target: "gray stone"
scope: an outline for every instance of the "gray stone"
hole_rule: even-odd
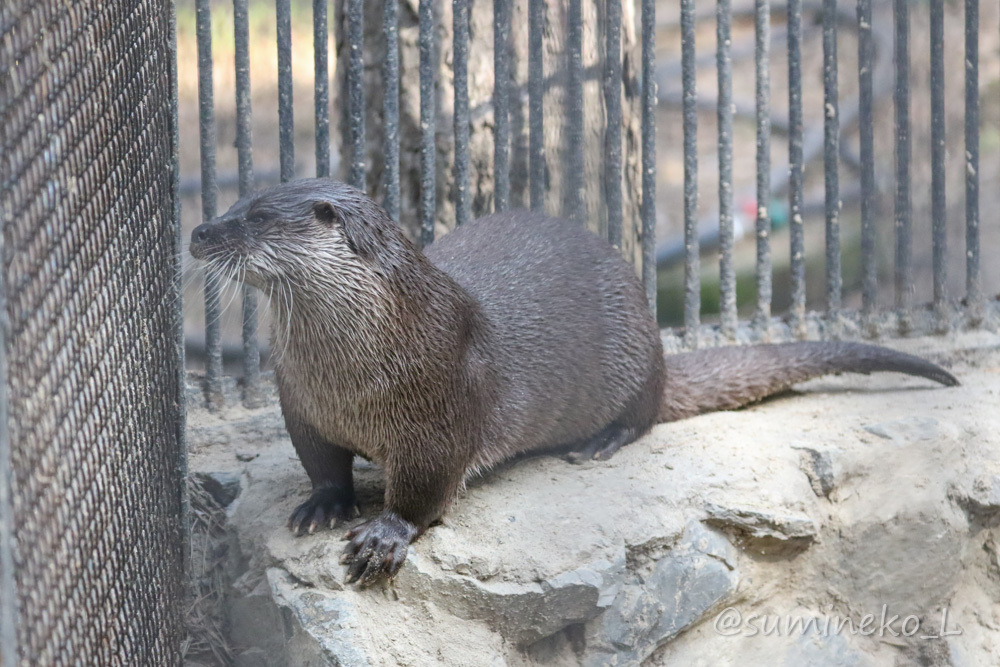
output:
[[[241,484],[239,474],[224,472],[197,472],[193,475],[203,487],[222,508],[228,507],[239,495],[241,491]]]
[[[991,517],[1000,514],[1000,475],[979,475],[973,479],[956,485],[951,494],[970,514],[978,516],[987,516]]]
[[[362,667],[380,662],[376,659],[373,663],[361,649],[364,643],[355,630],[357,623],[356,613],[350,601],[340,596],[322,590],[298,585],[288,573],[278,568],[268,568],[267,578],[274,601],[281,613],[282,624],[287,640],[287,658],[290,665],[339,665]]]
[[[724,537],[692,521],[688,526],[679,544],[666,556],[651,564],[645,572],[633,574],[623,586],[612,604],[600,617],[588,625],[586,655],[582,661],[584,665],[620,665],[637,664],[654,652],[656,648],[696,623],[710,611],[735,592],[739,577],[734,567],[735,551]]]
[[[810,542],[816,539],[818,532],[815,522],[809,517],[803,514],[781,513],[763,509],[743,507],[728,507],[709,502],[704,505],[709,518],[704,520],[708,525],[734,529],[752,539],[768,539],[789,542],[797,541]]]
[[[835,477],[833,457],[831,451],[822,451],[808,447],[795,447],[801,452],[800,461],[800,467],[806,475],[815,494],[820,497],[829,497],[835,486]]]
[[[614,562],[596,561],[539,582],[524,583],[481,581],[473,577],[454,575],[443,576],[440,570],[411,552],[407,565],[398,576],[395,586],[401,597],[422,599],[431,596],[439,600],[441,608],[460,618],[479,619],[507,639],[521,645],[528,645],[572,625],[585,622],[598,615],[615,600],[625,571],[624,555]]]
[[[798,636],[791,644],[787,646],[782,664],[788,667],[798,667],[802,665],[808,665],[816,667],[858,667],[876,664],[872,660],[850,645],[845,637],[836,633],[808,632]]]
[[[879,437],[901,445],[924,441],[938,441],[955,437],[957,429],[950,423],[931,416],[908,416],[901,419],[872,424],[864,426],[864,430]]]
[[[1000,389],[1000,336],[979,331],[980,359],[961,365],[961,387],[941,389],[894,375],[828,378],[806,387],[807,395],[660,426],[606,462],[572,466],[547,456],[504,465],[468,485],[443,519],[416,542],[394,583],[363,590],[344,583],[344,569],[338,562],[345,527],[293,539],[284,527],[289,512],[308,494],[309,483],[284,432],[277,404],[250,410],[234,399],[220,412],[189,411],[188,428],[192,471],[237,473],[245,488],[226,514],[248,574],[233,583],[231,614],[236,663],[246,667],[349,664],[456,665],[706,665],[888,665],[932,655],[919,639],[898,637],[890,642],[852,635],[719,636],[712,619],[726,606],[771,615],[827,610],[856,615],[880,610],[924,616],[947,604],[963,634],[945,641],[955,664],[994,664],[1000,648],[995,616],[1000,534],[993,518],[1000,514],[999,411],[981,409]],[[377,466],[357,467],[356,486],[365,519],[380,512],[386,482]]]

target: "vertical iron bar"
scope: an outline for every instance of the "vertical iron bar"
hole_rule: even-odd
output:
[[[248,195],[254,190],[254,178],[252,156],[251,111],[251,96],[249,62],[249,37],[247,0],[234,0],[234,33],[236,84],[237,143],[240,198]],[[242,335],[244,362],[244,401],[249,405],[257,404],[258,398],[260,366],[259,349],[257,338],[257,301],[255,288],[245,284],[242,289],[242,304],[243,308]],[[283,177],[285,166],[285,136],[282,130],[281,157]],[[279,88],[281,73],[280,25],[279,27]],[[279,95],[279,114],[283,100],[284,95]],[[287,103],[291,104],[290,91]],[[291,155],[289,148],[289,163]]]
[[[178,477],[180,484],[176,491],[180,497],[180,514],[177,518],[176,532],[182,546],[182,572],[190,572],[190,496],[187,484],[189,467],[186,434],[186,362],[183,293],[183,230],[181,220],[178,93],[176,5],[172,5],[169,21],[169,56],[172,182],[171,199],[173,208],[174,252],[173,272],[175,361],[177,365],[175,380],[176,384],[177,421],[174,425],[178,445],[177,456]],[[4,322],[0,319],[0,441],[5,437],[6,423],[4,338],[3,334]],[[0,279],[0,313],[6,313],[3,298],[3,283]],[[0,451],[0,487],[3,487],[3,453]],[[0,488],[0,508],[4,503],[4,491]],[[4,256],[0,239],[0,257]],[[3,586],[0,582],[0,598],[3,592]],[[5,639],[0,629],[0,642]],[[4,522],[0,509],[0,525]],[[0,664],[4,657],[0,652]],[[4,568],[0,562],[0,572]]]
[[[568,54],[567,97],[567,168],[566,175],[568,195],[567,199],[568,215],[578,222],[584,222],[586,216],[584,207],[583,190],[583,115],[582,92],[582,15],[581,0],[569,0],[567,19],[567,46]]]
[[[454,168],[456,219],[456,225],[461,225],[471,220],[471,205],[469,189],[469,147],[470,129],[468,79],[469,0],[453,0],[453,8],[454,112],[455,160]]]
[[[622,76],[621,47],[621,0],[607,0],[605,33],[606,43],[604,74],[604,94],[607,122],[605,137],[605,193],[608,215],[608,241],[617,248],[621,248],[622,240],[622,105],[621,98]]]
[[[251,90],[249,67],[249,31],[248,0],[234,0],[234,41],[236,104],[236,142],[238,159],[239,193],[241,197],[252,192],[254,185],[254,177],[252,155]]]
[[[933,299],[935,307],[940,310],[945,305],[947,269],[946,264],[946,232],[945,147],[944,51],[944,21],[943,0],[930,0],[930,12],[931,28],[930,35],[931,67],[930,80],[931,92],[932,174],[932,211]]]
[[[874,44],[872,36],[872,15],[871,0],[857,0],[859,89],[859,126],[861,198],[861,251],[863,282],[862,287],[862,313],[866,318],[874,314],[877,294],[877,276],[875,246],[876,240],[874,214],[876,187],[875,180],[874,149],[873,86],[872,77],[874,65]]]
[[[328,46],[328,13],[327,0],[313,0],[314,56],[314,88],[315,110],[316,172],[317,177],[326,177],[330,175],[330,144],[329,99]]]
[[[690,347],[697,347],[700,319],[700,265],[698,232],[697,133],[695,34],[694,0],[681,0],[680,8],[682,41],[682,99],[684,162],[684,225],[685,247],[685,303],[684,312],[685,342]]]
[[[210,0],[198,0],[196,7],[196,26],[198,53],[199,122],[202,216],[205,222],[217,216],[216,151],[216,131],[214,115],[214,105]],[[206,267],[205,282],[206,391],[209,408],[217,409],[223,406],[222,381],[222,352],[220,322],[220,299],[221,277]]]
[[[529,137],[530,205],[532,210],[544,211],[545,171],[545,158],[543,128],[544,69],[543,64],[543,24],[545,17],[545,0],[529,0]]]
[[[896,183],[894,209],[894,223],[896,235],[895,270],[895,304],[900,313],[900,325],[904,333],[909,327],[909,310],[912,304],[913,287],[911,266],[912,248],[910,170],[911,149],[910,134],[909,52],[908,48],[909,28],[908,6],[910,0],[894,0],[895,83],[894,92],[895,127],[895,177]]]
[[[657,275],[655,258],[656,232],[656,147],[655,143],[657,95],[655,73],[655,8],[656,4],[655,0],[642,0],[641,14],[642,48],[642,195],[642,280],[652,316],[656,319],[656,309]]]
[[[385,210],[392,219],[398,222],[400,218],[400,164],[399,113],[399,82],[398,0],[385,0],[383,6],[383,26],[386,42],[386,52],[383,68],[385,145],[384,200]]]
[[[838,95],[837,16],[837,0],[824,0],[823,5],[824,107],[824,149],[826,262],[826,306],[828,318],[834,322],[840,313],[842,295],[842,278],[839,217],[840,209],[838,161],[840,139],[840,125]]]
[[[800,336],[805,334],[805,285],[804,242],[802,209],[803,197],[803,131],[801,66],[802,0],[789,0],[787,12],[788,65],[789,69],[789,196],[790,268],[792,287],[791,323],[794,334]]]
[[[979,93],[978,55],[979,0],[965,0],[965,46],[966,50],[965,89],[965,140],[966,162],[966,303],[973,321],[978,322],[982,316],[982,295],[980,270],[979,219]]]
[[[18,600],[14,570],[15,554],[13,503],[13,475],[8,425],[7,366],[7,349],[6,342],[10,327],[6,307],[5,267],[0,262],[0,665],[19,665],[17,642]],[[5,257],[3,226],[4,221],[0,218],[0,257]],[[199,48],[201,45],[201,35],[199,31]]]
[[[766,339],[771,315],[772,285],[772,275],[770,242],[771,224],[769,213],[770,197],[770,136],[771,132],[770,117],[770,9],[769,0],[755,0],[755,75],[756,97],[756,171],[756,280],[757,300],[754,318],[755,329]]]
[[[509,89],[510,80],[509,63],[510,5],[511,0],[494,0],[494,92],[493,97],[494,117],[494,206],[496,211],[506,210],[509,205],[510,182],[509,175],[510,128]]]
[[[569,0],[569,8],[566,18],[566,47],[569,52],[569,70],[566,77],[567,99],[566,119],[568,128],[566,137],[567,157],[566,183],[568,194],[567,203],[569,216],[578,222],[584,222],[586,215],[583,203],[583,12],[580,4],[582,0]]]
[[[278,65],[278,93],[280,174],[282,183],[294,178],[293,82],[292,77],[290,0],[276,0],[277,53]]]
[[[365,106],[363,80],[363,0],[347,0],[348,73],[347,71],[348,98],[347,103],[349,143],[351,150],[351,159],[348,176],[349,184],[362,191],[366,191],[365,174]]]
[[[421,245],[426,246],[433,242],[436,201],[435,144],[436,118],[434,92],[434,2],[430,0],[420,0],[419,7],[420,96],[421,142],[421,185],[420,208],[421,231],[420,236]]]
[[[717,108],[718,130],[719,188],[720,316],[722,334],[731,339],[735,337],[737,324],[736,281],[733,260],[734,230],[733,207],[733,118],[731,40],[731,0],[717,0],[716,10],[717,36],[717,68],[718,90]]]
[[[12,473],[9,438],[7,426],[6,357],[5,337],[3,332],[6,328],[6,315],[0,314],[4,321],[3,325],[0,329],[0,665],[18,665],[17,633],[16,629],[18,598],[15,587],[14,564],[14,539],[13,532],[14,520],[12,506]],[[0,305],[3,309],[0,313],[6,312],[5,302],[0,291]],[[0,273],[0,290],[3,289],[2,271]],[[3,249],[2,235],[0,235],[0,250]]]

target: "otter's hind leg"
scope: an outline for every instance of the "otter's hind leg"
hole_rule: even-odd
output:
[[[608,460],[623,446],[632,442],[641,435],[641,431],[635,426],[623,425],[616,421],[607,426],[589,439],[581,442],[571,452],[566,455],[567,460],[573,463],[581,463],[586,460],[592,459],[601,460]]]
[[[350,520],[358,515],[353,483],[353,453],[326,440],[311,425],[290,415],[285,415],[285,422],[298,456],[312,482],[313,490],[309,499],[297,507],[289,518],[288,527],[297,536],[314,533],[318,529],[334,525],[343,520]]]

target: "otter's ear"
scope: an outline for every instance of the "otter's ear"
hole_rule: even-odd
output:
[[[352,252],[357,253],[357,247],[352,235],[348,232],[347,225],[344,218],[341,214],[330,202],[324,201],[314,203],[313,212],[315,216],[320,222],[329,226],[336,226],[340,229]]]

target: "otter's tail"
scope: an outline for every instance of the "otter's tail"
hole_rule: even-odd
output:
[[[666,356],[666,384],[659,422],[673,421],[708,412],[738,408],[789,388],[794,384],[829,373],[848,372],[865,374],[881,371],[894,371],[926,378],[947,386],[959,385],[958,380],[943,368],[915,356],[868,344],[837,342],[796,342],[794,343],[719,347]]]

